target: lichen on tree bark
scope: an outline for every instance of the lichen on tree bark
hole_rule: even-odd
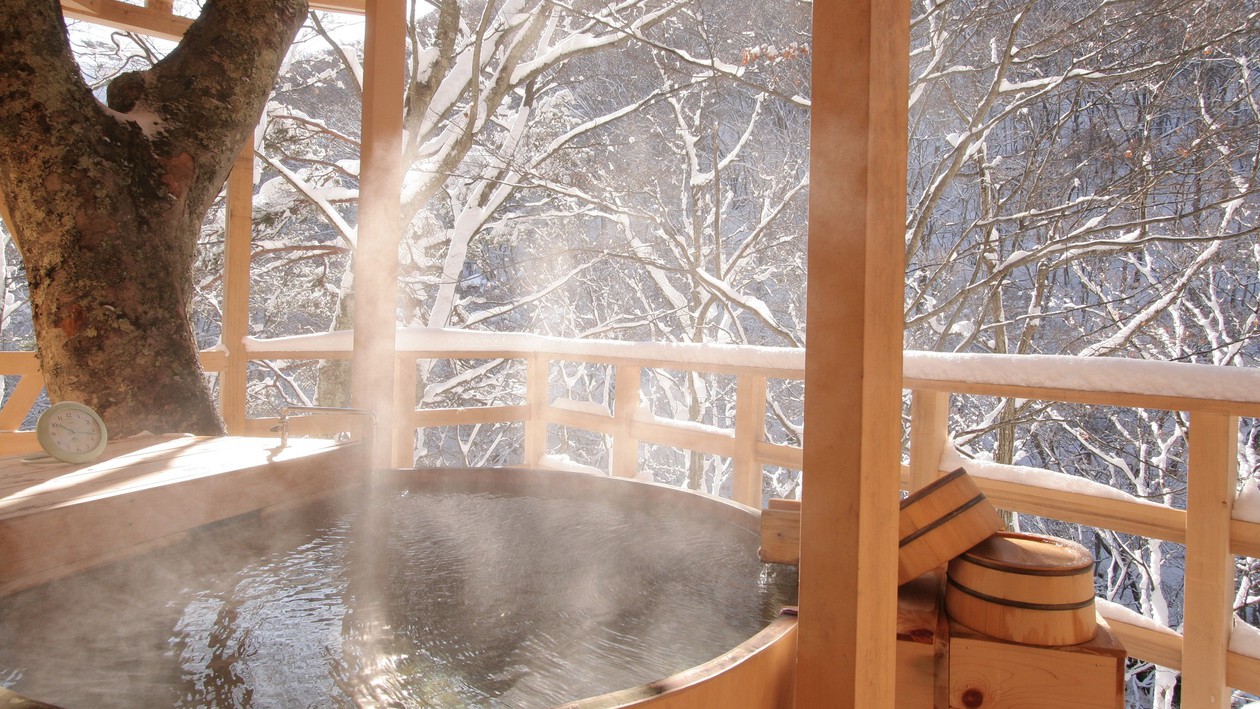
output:
[[[252,134],[286,51],[307,12],[306,0],[209,0],[178,46],[151,69],[120,75],[107,90],[107,106],[100,103],[84,83],[76,67],[57,0],[5,0],[0,5],[0,193],[9,210],[10,227],[28,272],[33,320],[41,366],[52,400],[81,400],[101,412],[114,435],[169,431],[220,434],[223,427],[204,381],[189,320],[194,250],[201,222],[225,182],[235,156]]]

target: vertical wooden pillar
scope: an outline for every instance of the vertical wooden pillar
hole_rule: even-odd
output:
[[[252,205],[254,154],[252,142],[244,146],[235,161],[227,183],[227,211],[225,229],[223,302],[221,341],[227,352],[225,368],[220,377],[220,406],[227,433],[231,435],[245,434],[246,416],[247,358],[242,341],[248,335],[252,228]]]
[[[402,228],[401,222],[403,99],[405,72],[405,47],[407,20],[404,0],[366,0],[366,20],[358,238],[354,259],[355,318],[352,375],[352,399],[355,407],[373,410],[377,417],[377,430],[371,456],[373,467],[384,467],[390,464],[393,445],[398,249]]]
[[[617,365],[616,372],[614,409],[615,431],[610,469],[612,475],[621,477],[634,478],[638,475],[638,440],[633,437],[633,424],[641,399],[641,367],[629,365]]]
[[[799,629],[796,706],[802,709],[894,706],[897,525],[899,477],[909,39],[909,5],[903,0],[849,0],[814,3],[805,422]]]
[[[948,419],[951,393],[926,390],[916,390],[912,392],[911,407],[909,468],[910,472],[910,492],[926,486],[939,477],[941,458],[948,440]]]
[[[1182,703],[1188,707],[1229,707],[1230,695],[1226,685],[1227,654],[1232,624],[1235,567],[1230,548],[1230,523],[1237,479],[1238,418],[1220,414],[1192,413],[1189,434],[1189,463],[1187,508],[1186,559],[1183,618]]]

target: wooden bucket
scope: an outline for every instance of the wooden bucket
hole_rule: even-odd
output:
[[[1004,529],[1003,521],[996,509],[991,505],[965,470],[959,468],[900,501],[900,539],[898,584],[904,584],[941,565],[987,538],[995,532]]]
[[[1018,643],[1048,646],[1075,645],[1093,640],[1097,632],[1094,597],[1093,571],[1094,559],[1089,551],[1075,542],[1040,535],[1000,532],[950,562],[946,592],[946,611],[955,621],[986,635]]]

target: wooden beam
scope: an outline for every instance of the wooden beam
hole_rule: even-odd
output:
[[[641,403],[641,368],[635,365],[617,365],[615,372],[614,417],[616,423],[610,467],[610,473],[615,476],[634,478],[638,472],[638,451],[639,443],[633,436],[632,431],[636,414]]]
[[[62,0],[63,16],[78,19],[127,31],[132,31],[177,42],[181,39],[192,20],[172,13],[169,4],[151,4],[147,6],[138,6],[116,0]]]
[[[366,0],[366,19],[358,240],[354,257],[355,318],[352,375],[352,398],[355,407],[375,411],[377,418],[377,433],[371,454],[372,467],[388,467],[393,453],[395,377],[395,348],[398,248],[402,231],[401,218],[403,102],[407,17],[402,0]]]
[[[944,448],[948,443],[948,423],[950,400],[950,393],[924,390],[913,390],[911,399],[910,444],[910,493],[929,484],[940,476],[940,464]]]
[[[244,339],[248,334],[252,227],[252,211],[254,152],[251,143],[243,147],[234,164],[227,183],[227,212],[225,233],[223,311],[221,343],[226,350],[227,361],[220,380],[220,405],[227,432],[231,435],[243,435],[245,430],[247,370],[248,355],[245,351]]]
[[[854,0],[814,4],[808,283],[804,472],[797,691],[796,707],[889,707],[894,705],[897,531],[900,441],[909,38],[909,5],[902,0]]]

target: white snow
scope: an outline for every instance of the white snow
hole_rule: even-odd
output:
[[[1136,497],[1107,485],[1081,477],[1033,467],[1001,464],[987,460],[964,458],[951,443],[942,454],[941,470],[953,470],[962,466],[971,475],[975,477],[1023,484],[1046,489],[1051,489],[1151,506],[1161,506],[1156,503]]]
[[[909,379],[936,380],[1095,392],[1114,392],[1250,403],[1260,403],[1260,369],[1105,357],[1077,357],[1061,355],[992,355],[906,351],[903,373]]]
[[[587,356],[632,359],[649,365],[653,363],[704,364],[764,368],[803,372],[805,356],[804,349],[729,345],[713,343],[649,343],[592,339],[577,340],[521,333],[411,327],[396,330],[396,347],[397,351],[424,353],[443,358],[449,352],[464,354],[547,353],[556,356]],[[243,340],[247,351],[253,353],[350,352],[353,348],[353,331],[343,330],[326,333],[267,339],[247,337]]]
[[[1168,635],[1179,635],[1175,631],[1158,622],[1120,604],[1101,598],[1096,598],[1095,602],[1097,611],[1105,618],[1130,625]]]
[[[1238,493],[1233,510],[1233,518],[1240,520],[1260,524],[1260,481],[1255,476],[1244,482],[1242,488]]]
[[[590,401],[582,401],[566,398],[560,398],[551,402],[550,407],[581,413],[605,417],[610,417],[611,413],[605,405]]]
[[[604,472],[598,468],[577,462],[568,456],[563,454],[550,454],[542,456],[541,461],[542,467],[551,469],[583,473],[602,476],[607,476]]]
[[[1229,651],[1260,660],[1260,628],[1249,625],[1235,614],[1234,619],[1234,626],[1230,636]]]

